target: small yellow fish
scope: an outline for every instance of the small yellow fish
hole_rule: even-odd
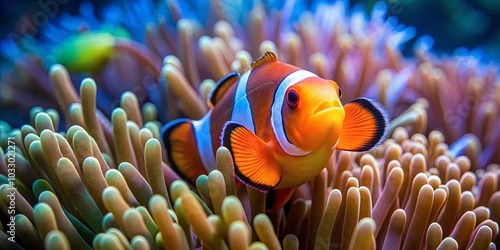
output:
[[[297,187],[318,175],[326,165],[335,149],[353,151],[368,151],[378,146],[384,139],[389,121],[388,114],[379,103],[365,98],[358,98],[345,105],[340,102],[341,90],[336,82],[321,78],[310,72],[278,61],[273,53],[268,52],[256,60],[244,74],[230,73],[218,82],[209,99],[209,105],[213,108],[200,120],[177,119],[162,127],[162,137],[165,143],[170,164],[181,175],[195,183],[197,177],[215,169],[215,154],[220,145],[227,147],[233,156],[236,176],[241,182],[262,192],[274,191],[271,211],[283,206]]]

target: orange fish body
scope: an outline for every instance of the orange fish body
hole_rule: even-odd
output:
[[[229,74],[219,81],[212,92],[209,103],[212,108],[202,119],[195,121],[184,119],[174,120],[163,127],[162,133],[171,166],[180,174],[194,183],[199,175],[215,170],[215,152],[221,145],[227,147],[232,154],[237,178],[247,185],[266,193],[272,190],[287,189],[291,190],[315,177],[322,171],[335,149],[354,151],[368,151],[380,144],[385,137],[388,120],[387,112],[376,102],[363,98],[357,99],[343,106],[340,100],[341,90],[334,81],[323,79],[308,71],[277,61],[273,53],[268,52],[259,59],[241,76],[235,72]]]

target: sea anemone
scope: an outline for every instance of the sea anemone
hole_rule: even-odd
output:
[[[15,65],[2,76],[2,111],[15,107],[20,113],[29,114],[29,124],[13,128],[6,122],[0,122],[1,160],[0,245],[13,248],[82,249],[162,248],[257,249],[374,249],[421,248],[490,249],[499,243],[500,192],[500,135],[498,109],[500,105],[497,65],[485,63],[474,53],[457,53],[451,56],[436,56],[428,38],[422,38],[415,47],[415,57],[403,58],[401,48],[416,32],[386,17],[386,4],[377,2],[370,16],[359,10],[349,11],[344,0],[331,4],[316,2],[307,9],[301,1],[282,5],[211,2],[198,5],[190,2],[166,1],[158,3],[111,5],[99,21],[86,3],[81,9],[81,17],[66,16],[49,25],[38,40],[27,40],[19,45],[3,42],[2,51]],[[344,89],[343,101],[365,95],[377,99],[386,107],[392,118],[389,138],[377,150],[367,153],[336,152],[321,174],[298,189],[283,209],[265,213],[265,194],[235,183],[231,154],[222,146],[217,152],[217,169],[198,178],[195,186],[185,182],[168,166],[159,136],[161,124],[178,117],[200,118],[207,111],[206,98],[216,81],[231,71],[242,71],[264,51],[273,51],[281,60],[312,71],[323,77],[333,79]],[[11,212],[11,199],[15,199],[15,209]],[[128,23],[123,16],[135,17]],[[15,243],[10,240],[14,227]],[[252,10],[244,16],[242,9]]]
[[[79,99],[72,106],[79,105],[81,109],[72,109],[70,121],[78,121],[66,131],[56,132],[58,115],[54,110],[32,109],[30,123],[19,129],[10,129],[7,124],[2,124],[2,160],[0,166],[2,187],[1,219],[6,228],[0,232],[1,245],[9,247],[60,249],[158,248],[173,249],[205,247],[212,249],[240,248],[265,249],[311,249],[362,249],[373,248],[394,249],[398,248],[413,249],[417,246],[433,249],[441,247],[488,249],[497,236],[500,206],[499,169],[498,164],[491,164],[485,169],[474,169],[468,156],[456,156],[449,150],[440,131],[432,131],[427,137],[423,133],[427,122],[425,106],[417,102],[401,116],[415,115],[419,118],[394,129],[391,137],[372,153],[336,152],[324,170],[312,181],[299,187],[288,204],[277,212],[265,213],[265,195],[253,189],[235,183],[232,159],[228,150],[222,146],[217,152],[217,169],[198,178],[195,187],[183,182],[163,161],[162,148],[158,138],[158,125],[149,119],[154,118],[154,104],[142,112],[134,94],[128,91],[122,95],[120,106],[112,112],[111,121],[97,115],[95,108],[96,83],[90,78],[82,80],[79,96],[73,89],[69,89],[64,66],[56,65],[50,71],[54,85]],[[11,159],[15,159],[15,171],[12,175]],[[13,232],[15,243],[9,240],[9,232]]]
[[[274,51],[281,60],[312,71],[323,77],[336,80],[344,90],[344,101],[360,96],[368,96],[379,100],[394,118],[420,98],[428,100],[430,120],[427,132],[437,129],[446,134],[446,142],[450,144],[466,134],[474,135],[474,140],[481,144],[478,165],[481,169],[493,162],[500,162],[496,152],[500,150],[497,112],[499,84],[497,78],[498,65],[481,60],[481,54],[458,50],[453,56],[436,56],[432,51],[432,39],[425,36],[415,43],[414,58],[404,58],[400,50],[415,34],[415,29],[397,23],[397,18],[387,17],[387,5],[382,2],[376,3],[369,17],[360,8],[349,11],[347,2],[339,1],[329,4],[319,1],[309,6],[301,2],[281,4],[272,3],[260,4],[214,2],[199,4],[189,2],[165,1],[157,4],[153,3],[113,5],[105,8],[98,22],[91,5],[87,3],[81,5],[81,16],[63,16],[46,27],[39,40],[20,38],[18,43],[13,43],[13,39],[3,41],[2,50],[5,58],[14,63],[13,71],[4,72],[2,79],[2,106],[22,114],[34,106],[57,109],[64,114],[54,102],[54,91],[51,87],[47,71],[56,62],[67,67],[74,82],[79,82],[90,74],[100,86],[96,106],[108,116],[117,105],[120,95],[127,90],[135,93],[140,103],[152,102],[157,106],[160,120],[164,122],[183,116],[199,119],[207,108],[194,97],[193,87],[203,100],[213,83],[231,71],[242,71],[256,58],[266,51]],[[170,86],[180,81],[183,87]],[[245,9],[251,10],[248,15],[242,15]],[[163,76],[161,57],[165,70]]]

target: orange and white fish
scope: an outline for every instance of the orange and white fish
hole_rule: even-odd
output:
[[[343,106],[340,100],[341,90],[336,82],[321,78],[310,72],[278,61],[273,53],[268,52],[259,59],[252,63],[251,67],[242,75],[236,72],[228,74],[217,83],[209,98],[209,105],[213,108],[200,120],[177,119],[165,125],[162,129],[162,135],[167,151],[170,164],[180,174],[194,183],[199,175],[206,174],[215,168],[215,152],[221,145],[227,147],[232,154],[237,178],[245,184],[266,193],[270,191],[283,190],[280,195],[282,200],[278,206],[282,206],[298,186],[312,179],[323,170],[335,149],[353,151],[368,151],[378,146],[385,138],[389,120],[387,112],[379,103],[365,98],[358,98]]]

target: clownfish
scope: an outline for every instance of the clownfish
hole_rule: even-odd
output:
[[[230,73],[217,82],[208,99],[210,110],[203,118],[195,121],[183,118],[171,121],[162,128],[161,135],[165,145],[170,165],[180,175],[195,183],[198,176],[205,174],[215,169],[215,152],[221,146],[225,146],[230,152],[233,158],[236,177],[243,183],[264,193],[272,192],[268,197],[268,206],[274,210],[284,205],[298,186],[309,181],[319,174],[326,165],[335,149],[360,152],[372,150],[380,144],[386,137],[389,120],[387,112],[378,102],[365,98],[358,98],[342,106],[340,99],[342,91],[336,82],[324,79],[310,72],[279,61],[273,53],[267,52],[253,63],[242,75],[236,72]],[[269,204],[269,196],[281,199]]]

